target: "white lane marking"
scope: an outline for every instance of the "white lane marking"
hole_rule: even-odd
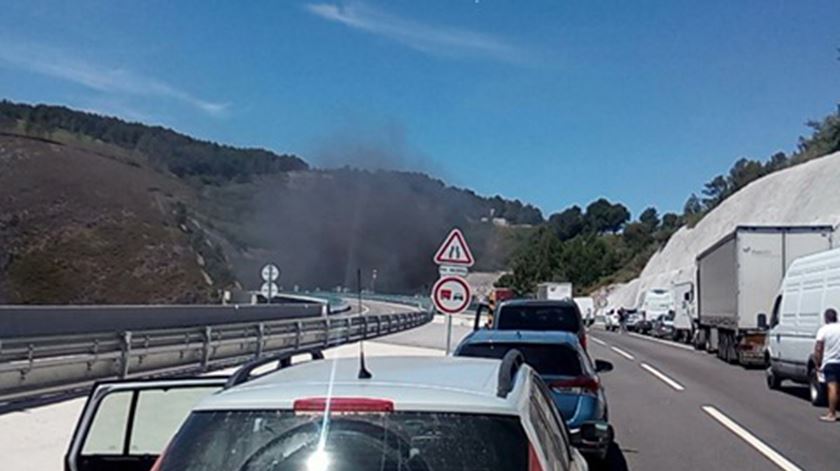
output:
[[[607,343],[595,337],[590,335],[590,337],[594,342],[599,344],[600,345],[606,346],[607,344]]]
[[[750,445],[783,470],[788,471],[802,471],[802,469],[787,459],[768,445],[763,442],[735,422],[727,416],[712,406],[701,406],[702,410]]]
[[[635,357],[629,353],[617,347],[613,346],[610,348],[615,352],[627,359],[633,361],[631,360],[635,360]]]
[[[664,374],[658,370],[645,363],[641,363],[641,367],[649,372],[668,385],[677,391],[683,391],[685,388],[680,384]]]
[[[670,341],[662,339],[646,336],[632,332],[628,332],[629,335],[638,338],[650,341],[659,343],[673,347],[679,348],[692,351],[695,349],[691,346]]]

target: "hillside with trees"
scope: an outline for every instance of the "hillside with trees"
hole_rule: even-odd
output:
[[[260,149],[241,149],[200,140],[161,127],[144,125],[56,106],[15,104],[4,100],[0,104],[0,159],[5,163],[4,176],[18,184],[0,188],[4,219],[0,221],[0,240],[8,244],[0,250],[0,302],[142,302],[142,294],[157,289],[167,294],[156,301],[211,301],[220,290],[238,285],[251,290],[257,286],[257,267],[270,260],[282,266],[284,287],[325,288],[354,285],[356,268],[364,270],[366,285],[372,285],[372,271],[377,270],[377,289],[395,292],[416,292],[426,289],[437,275],[430,255],[451,226],[460,226],[469,235],[482,269],[504,269],[521,230],[544,222],[541,212],[535,206],[497,196],[484,197],[417,172],[377,171],[349,168],[315,170],[299,157]],[[136,262],[120,263],[120,248],[135,240],[149,240],[136,248],[152,261],[168,252],[154,250],[155,234],[167,233],[184,258],[168,256],[173,262],[173,274],[145,278],[149,288],[132,295],[115,286],[137,282]],[[60,257],[44,256],[41,250],[61,247],[51,234],[75,234],[81,221],[88,233]],[[63,287],[48,297],[45,285],[36,288],[28,281],[44,270],[62,273],[51,280]],[[115,202],[108,217],[94,218],[97,201]],[[117,194],[132,174],[138,181],[130,199]],[[88,182],[76,191],[89,205],[70,212],[78,180]],[[54,217],[49,225],[31,217],[31,212],[49,210]],[[107,276],[91,281],[98,265],[108,266]],[[96,244],[109,244],[113,249],[94,257]],[[17,188],[34,187],[38,192],[11,192]],[[195,294],[181,298],[176,294],[179,289]],[[61,157],[63,172],[52,171]],[[86,291],[79,289],[87,283],[97,288]],[[493,223],[501,217],[508,226]],[[112,241],[107,234],[120,234]],[[105,278],[120,280],[112,285]]]
[[[0,106],[0,152],[5,180],[0,196],[4,209],[0,224],[0,299],[10,302],[135,302],[150,299],[171,302],[212,300],[220,290],[231,286],[256,287],[258,266],[270,260],[281,265],[284,287],[327,288],[354,286],[356,269],[362,269],[365,284],[381,291],[422,293],[437,276],[429,255],[449,228],[457,225],[466,231],[479,261],[478,270],[510,270],[500,282],[526,294],[540,281],[573,280],[579,293],[634,278],[649,259],[681,225],[695,225],[706,213],[758,177],[840,149],[840,117],[836,114],[809,124],[813,131],[792,154],[776,153],[763,160],[739,159],[727,173],[715,176],[687,200],[682,214],[660,212],[648,207],[634,219],[625,205],[601,198],[584,207],[572,206],[545,219],[536,207],[516,200],[481,196],[421,173],[349,168],[314,169],[297,156],[260,149],[241,149],[200,140],[163,128],[52,106],[34,106],[1,101]],[[140,291],[132,293],[123,286],[136,286],[142,273],[155,273]],[[101,202],[115,202],[99,218],[91,209]],[[32,217],[33,213],[51,214],[50,224]],[[64,172],[55,172],[55,159],[66,165]],[[145,272],[137,266],[149,263],[154,267]],[[67,240],[57,240],[50,234],[62,234]],[[176,261],[166,270],[164,260]]]
[[[60,106],[18,104],[3,100],[0,104],[0,129],[15,130],[29,136],[49,135],[59,130],[77,136],[145,154],[159,169],[165,169],[179,177],[196,179],[203,183],[221,183],[233,180],[244,181],[256,175],[271,174],[308,169],[308,165],[298,157],[291,155],[279,155],[263,149],[241,149],[196,139],[159,126],[150,126],[73,110]]]
[[[593,202],[584,210],[577,206],[572,206],[558,213],[553,214],[513,251],[511,265],[512,273],[501,278],[496,285],[513,287],[519,294],[534,293],[536,283],[543,281],[572,281],[578,294],[588,293],[601,286],[628,281],[636,277],[653,254],[663,247],[673,233],[684,224],[694,226],[709,212],[750,183],[765,175],[809,161],[840,150],[840,111],[819,121],[805,123],[813,131],[810,136],[800,138],[795,152],[788,155],[782,152],[774,153],[765,160],[742,158],[736,161],[726,174],[717,175],[707,182],[699,193],[691,194],[685,204],[682,214],[668,213],[660,215],[656,208],[648,207],[632,221],[628,210],[623,205],[602,199]]]

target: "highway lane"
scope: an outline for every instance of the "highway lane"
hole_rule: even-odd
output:
[[[840,425],[821,423],[817,418],[824,411],[809,404],[805,388],[791,385],[783,391],[770,391],[765,385],[763,371],[727,364],[706,353],[668,345],[645,338],[596,330],[591,335],[607,345],[594,343],[593,353],[601,357],[611,352],[617,365],[628,364],[639,378],[660,383],[661,389],[670,389],[665,383],[639,366],[644,363],[654,367],[668,378],[684,387],[684,391],[670,391],[673,398],[644,409],[645,405],[638,402],[642,386],[622,373],[623,367],[602,376],[607,387],[615,425],[623,446],[631,446],[650,453],[650,443],[637,444],[636,440],[649,441],[651,436],[666,441],[674,455],[682,457],[684,463],[701,462],[711,455],[714,463],[730,468],[744,469],[833,470],[840,469],[840,451],[837,444],[840,439]],[[650,464],[640,451],[639,459],[627,459],[633,464]],[[670,410],[671,403],[679,404],[679,411]],[[613,348],[632,356],[630,361]],[[750,460],[744,464],[745,452]],[[683,463],[682,468],[695,469]]]
[[[377,340],[377,341],[390,344],[446,350],[446,330],[445,321],[442,316],[436,316],[433,322],[411,330],[390,335]],[[467,322],[461,322],[459,318],[453,324],[452,330],[451,345],[453,350],[460,340],[472,331],[472,327]]]
[[[591,357],[611,361],[615,370],[601,374],[608,399],[610,420],[616,431],[616,442],[621,452],[614,451],[605,469],[614,470],[630,469],[645,470],[708,470],[711,464],[724,465],[721,469],[756,470],[767,470],[767,464],[761,461],[760,456],[730,438],[718,424],[707,418],[702,410],[694,404],[694,398],[687,389],[679,390],[642,367],[640,357],[627,349],[620,349],[624,354],[593,341],[589,348]],[[661,373],[660,368],[655,363],[647,361],[646,365]],[[631,361],[625,355],[635,357]]]

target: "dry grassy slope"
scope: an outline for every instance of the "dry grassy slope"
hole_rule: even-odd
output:
[[[114,148],[93,143],[66,145],[35,139],[0,134],[0,303],[157,303],[204,302],[209,300],[210,292],[186,235],[176,228],[169,210],[171,200],[188,198],[190,190],[179,182],[145,167],[145,160]]]

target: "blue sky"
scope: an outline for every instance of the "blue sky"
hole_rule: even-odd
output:
[[[532,202],[547,215],[571,204],[583,205],[600,196],[624,202],[635,214],[648,205],[679,211],[687,196],[743,156],[763,159],[777,150],[792,151],[798,136],[808,133],[803,122],[832,113],[840,102],[840,3],[835,0],[791,1],[599,1],[523,0],[375,1],[134,2],[132,1],[4,2],[0,19],[0,96],[18,101],[56,103],[166,126],[209,140],[296,153],[317,166],[362,165],[426,171],[455,185]]]

